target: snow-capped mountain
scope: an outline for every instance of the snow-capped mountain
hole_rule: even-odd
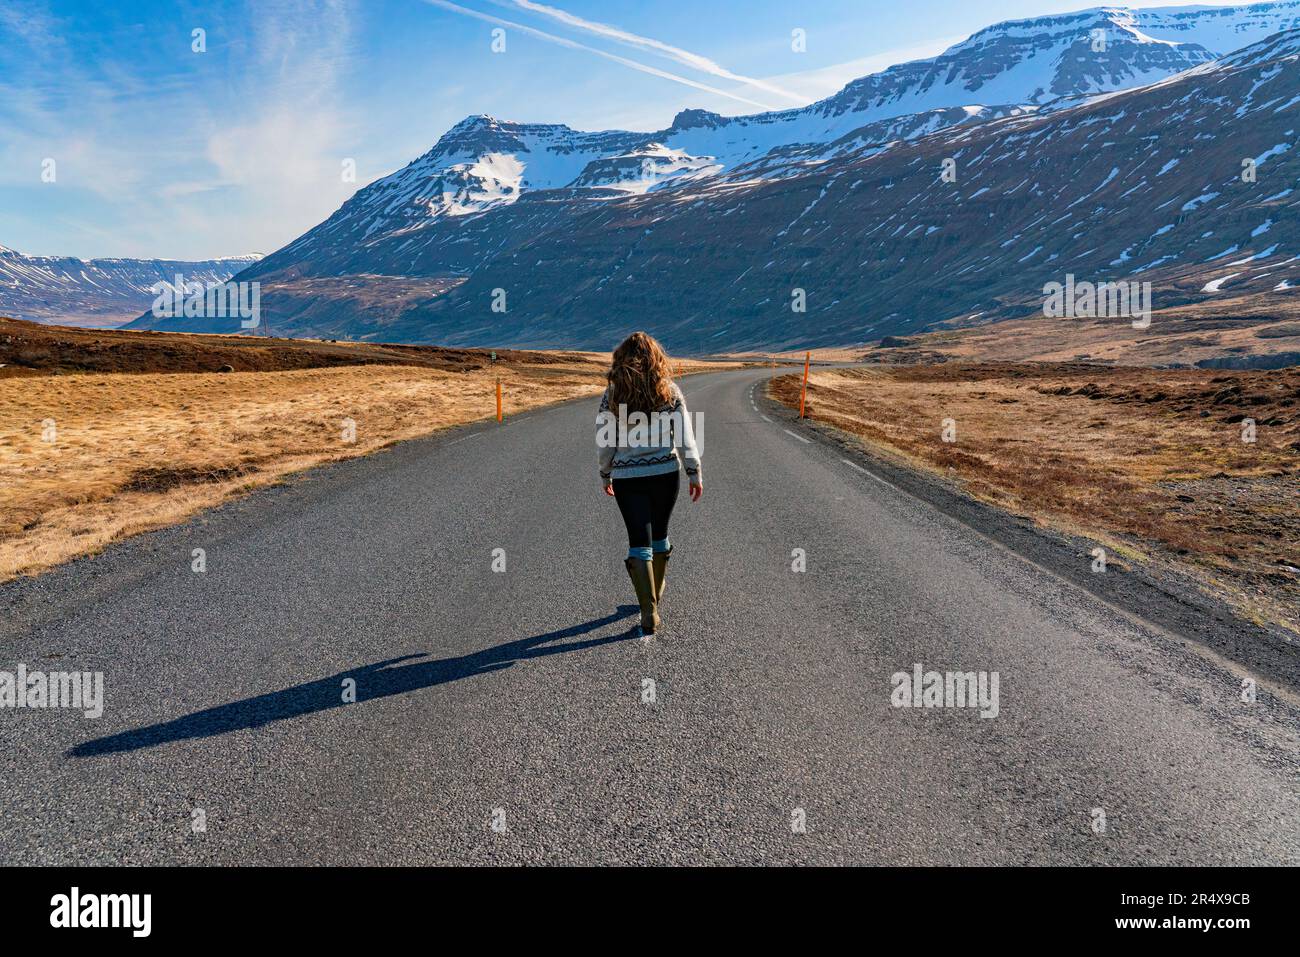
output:
[[[849,83],[840,93],[804,108],[728,118],[701,110],[684,110],[667,129],[648,133],[617,131],[582,133],[561,125],[514,123],[480,115],[460,121],[428,152],[403,169],[360,190],[328,220],[257,265],[257,276],[288,269],[296,276],[336,275],[354,271],[387,274],[461,274],[472,268],[482,250],[464,240],[465,224],[440,225],[517,202],[531,191],[584,190],[596,201],[652,190],[671,189],[705,175],[723,175],[743,166],[745,175],[787,175],[790,161],[807,162],[868,151],[952,126],[1076,103],[1079,96],[1125,89],[1159,80],[1300,24],[1300,0],[1247,6],[1134,9],[1106,6],[1063,15],[1001,23],[981,31],[935,58],[902,64]]]
[[[1014,209],[1036,207],[1055,178],[988,184],[982,193],[949,192],[933,212],[909,162],[937,163],[960,149],[959,164],[973,161],[967,142],[990,136],[989,150],[1043,128],[1068,141],[1058,125],[1151,83],[1162,97],[1174,83],[1189,83],[1185,115],[1210,128],[1169,126],[1162,135],[1197,145],[1228,127],[1250,143],[1270,125],[1246,130],[1213,87],[1246,68],[1222,57],[1245,46],[1271,57],[1264,38],[1300,26],[1300,0],[1247,6],[1138,9],[1108,7],[994,25],[929,60],[903,64],[851,83],[835,95],[801,109],[730,118],[698,110],[685,111],[661,131],[580,133],[563,126],[513,123],[478,115],[461,122],[411,165],[359,191],[327,221],[240,275],[264,280],[262,304],[280,330],[463,342],[597,345],[609,335],[580,332],[582,308],[645,309],[648,304],[609,294],[631,278],[631,263],[655,250],[665,281],[692,285],[741,253],[751,256],[715,278],[726,285],[711,292],[720,324],[707,333],[692,325],[692,346],[760,344],[741,329],[743,317],[781,306],[772,297],[743,301],[765,273],[812,268],[827,251],[807,237],[832,232],[840,253],[872,236],[880,263],[900,257],[898,273],[879,276],[889,288],[865,290],[867,268],[836,275],[838,304],[929,298],[899,285],[935,278],[902,263],[917,250],[953,241],[943,225],[972,201],[981,209],[1001,201],[993,192],[1015,188]],[[1158,136],[1135,121],[1079,148],[1130,152],[1113,162],[1118,183]],[[1007,268],[1001,249],[1020,249],[1019,238],[1008,243],[1002,211],[988,208],[989,222],[966,222],[963,242],[977,246],[997,239],[984,258]],[[510,320],[478,314],[471,299],[487,280],[517,291]],[[909,218],[926,209],[935,221],[917,227],[929,240],[917,247],[894,202],[907,200]],[[887,311],[881,333],[915,328],[918,310]],[[394,277],[425,280],[428,287],[387,298],[382,287]],[[1081,204],[1109,196],[1109,185],[1096,183],[1096,196],[1070,194],[1078,184],[1063,184],[1060,201]],[[1182,159],[1158,183],[1183,185],[1199,168]],[[348,299],[327,310],[317,301],[347,280]],[[1049,140],[1039,145],[1066,169],[1079,164]],[[1065,259],[1047,235],[1035,257]],[[824,218],[829,206],[853,210],[850,219]],[[1135,191],[1109,198],[1125,205],[1146,186],[1128,182]],[[1127,233],[1112,223],[1098,249]],[[1057,216],[1079,217],[1087,207],[1066,206]],[[804,202],[781,223],[790,196]],[[176,319],[170,328],[214,328]],[[709,238],[734,233],[719,250]],[[354,295],[358,282],[372,289],[365,298]],[[902,190],[899,180],[910,182],[922,195]],[[660,248],[666,236],[676,239],[673,251]],[[860,314],[852,338],[862,339]]]
[[[1289,311],[1300,280],[1300,109],[1300,31],[1289,31],[1216,62],[1153,85],[1099,98],[1068,109],[952,128],[878,153],[817,163],[798,176],[739,183],[723,178],[598,204],[569,197],[538,204],[522,201],[485,216],[495,248],[455,287],[380,320],[361,313],[317,312],[326,330],[456,344],[513,343],[536,346],[605,346],[633,328],[649,325],[677,350],[838,345],[924,329],[944,322],[971,323],[1041,314],[1044,286],[1070,276],[1092,282],[1152,282],[1154,308],[1253,296],[1261,308]],[[490,309],[496,289],[509,294],[506,314]],[[807,313],[791,310],[793,290],[803,290]],[[943,160],[955,160],[956,182],[943,181]],[[1249,159],[1254,178],[1242,178]]]
[[[113,326],[130,321],[156,299],[150,288],[161,282],[172,284],[179,273],[185,280],[206,283],[223,282],[259,259],[255,254],[195,262],[163,260],[119,259],[86,260],[69,257],[30,257],[0,245],[0,316],[72,325]]]

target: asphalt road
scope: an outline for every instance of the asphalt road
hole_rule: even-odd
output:
[[[693,411],[703,414],[704,501],[677,503],[663,633],[639,639],[617,508],[599,490],[592,446],[594,399],[398,446],[370,458],[330,466],[32,580],[0,587],[0,667],[105,672],[105,714],[96,721],[68,711],[0,710],[0,863],[1225,863],[1300,863],[1297,709],[1282,695],[1241,702],[1242,670],[1125,614],[888,483],[752,396],[768,370],[694,376],[684,383]],[[924,669],[999,673],[998,716],[986,719],[972,708],[893,708],[890,675]],[[207,572],[191,571],[193,548],[206,550]],[[505,549],[506,571],[493,572],[493,549]],[[794,549],[804,549],[807,571],[792,571]]]

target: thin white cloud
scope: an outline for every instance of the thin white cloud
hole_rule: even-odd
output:
[[[226,121],[216,114],[207,117],[204,156],[214,171],[212,178],[173,182],[171,196],[176,199],[234,192],[245,209],[255,212],[241,234],[242,247],[277,248],[322,219],[354,192],[358,184],[343,181],[342,160],[354,156],[353,133],[344,109],[343,85],[354,32],[345,0],[260,0],[255,18],[261,27],[244,53],[248,61],[265,68],[241,73],[248,108]],[[274,71],[275,83],[266,83],[264,70]]]
[[[709,58],[651,38],[632,33],[611,25],[589,20],[563,10],[528,0],[491,0],[499,5],[507,5],[546,17],[572,28],[662,55],[686,67],[721,78],[745,84],[750,87],[790,99],[802,105],[808,101],[800,92],[793,92],[769,81],[735,73]]]
[[[238,20],[208,32],[209,54],[192,54],[186,70],[167,74],[135,69],[132,60],[89,61],[76,55],[54,21],[24,10],[19,17],[0,5],[0,65],[20,60],[28,71],[0,70],[0,185],[34,191],[49,203],[40,220],[14,217],[5,229],[19,232],[7,243],[35,253],[199,259],[253,248],[274,249],[323,219],[365,181],[366,158],[345,97],[353,34],[346,0],[251,0],[244,13],[264,28],[241,33]],[[342,159],[355,158],[363,171],[358,183],[343,182]],[[57,184],[40,183],[42,158],[57,160]],[[184,117],[184,123],[170,123],[162,117]]]
[[[513,29],[534,37],[572,49],[584,51],[621,64],[637,71],[669,80],[706,92],[741,102],[765,110],[774,109],[768,104],[708,85],[562,37],[531,27],[464,7],[446,0],[423,0],[427,4],[477,19]]]

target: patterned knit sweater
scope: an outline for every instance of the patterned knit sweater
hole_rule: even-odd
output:
[[[608,390],[602,397],[597,417],[596,439],[599,471],[602,485],[616,479],[632,478],[674,472],[682,465],[693,484],[701,483],[701,462],[692,422],[681,390],[674,382],[671,386],[673,401],[651,415],[610,408]]]

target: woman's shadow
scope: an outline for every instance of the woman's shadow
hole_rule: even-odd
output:
[[[405,693],[510,667],[517,661],[580,650],[636,637],[638,626],[610,636],[560,644],[551,643],[581,635],[615,623],[639,611],[638,607],[623,605],[612,614],[582,624],[507,643],[465,656],[403,664],[426,656],[416,653],[375,663],[304,684],[196,712],[180,718],[84,742],[68,750],[67,756],[85,757],[137,750],[175,741],[216,736],[343,706],[344,680],[353,678],[357,703]]]

